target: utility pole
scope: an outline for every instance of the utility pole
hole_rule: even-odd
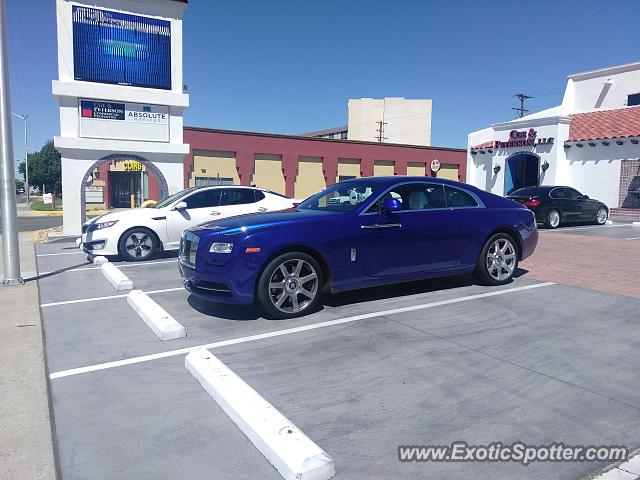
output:
[[[26,200],[28,207],[30,204],[30,191],[29,187],[28,164],[28,155],[27,132],[27,126],[28,114],[21,115],[12,112],[11,114],[20,119],[24,121],[24,148],[25,170],[25,189],[27,197]]]
[[[388,138],[384,136],[384,126],[388,124],[382,120],[375,122],[378,124],[378,128],[376,130],[377,134],[374,138],[379,142],[382,142]]]
[[[2,231],[2,245],[4,276],[1,285],[24,284],[20,271],[19,242],[17,220],[17,212],[15,188],[15,162],[13,156],[9,80],[7,38],[7,11],[6,0],[0,0],[0,156],[0,204],[2,211],[1,227]]]
[[[513,107],[512,109],[516,111],[518,113],[518,117],[516,118],[521,118],[524,116],[525,112],[529,113],[529,110],[524,108],[524,104],[525,100],[533,98],[535,98],[522,93],[518,93],[513,95],[520,100],[520,107]]]

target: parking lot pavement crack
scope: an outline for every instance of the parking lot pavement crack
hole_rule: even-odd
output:
[[[601,392],[596,391],[583,386],[540,371],[513,361],[503,358],[497,356],[479,349],[471,347],[443,336],[435,334],[393,318],[386,316],[383,318],[426,335],[452,344],[471,352],[477,353],[497,361],[505,363],[510,365],[544,377],[550,380],[562,383],[566,385],[620,404],[636,410],[640,410],[640,406],[629,403],[615,398]]]

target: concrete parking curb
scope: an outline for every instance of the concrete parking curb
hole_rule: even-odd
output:
[[[92,260],[93,264],[98,265],[100,266],[105,264],[108,263],[108,259],[106,257],[102,256],[97,256],[92,258],[94,259]]]
[[[191,351],[185,358],[185,367],[198,381],[233,421],[286,480],[326,480],[336,475],[333,459],[260,395],[217,358],[206,349]]]
[[[132,308],[144,321],[151,330],[163,341],[186,337],[186,331],[183,325],[178,322],[159,305],[141,290],[133,290],[127,296],[127,302]]]
[[[125,290],[134,288],[133,282],[112,263],[106,263],[101,266],[101,270],[106,279],[111,283],[115,290]]]

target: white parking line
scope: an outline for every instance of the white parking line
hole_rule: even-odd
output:
[[[81,251],[75,251],[73,252],[64,252],[56,253],[42,254],[38,254],[35,256],[40,257],[50,256],[69,255],[76,255],[80,254],[82,255],[86,255],[85,252]]]
[[[632,237],[628,238],[625,238],[625,240],[639,240],[640,238],[640,237]]]
[[[107,300],[126,297],[129,294],[118,294],[120,295],[115,295],[89,298],[57,302],[48,303],[39,305],[41,308],[62,305],[81,303],[96,301]],[[176,288],[172,288],[157,290],[143,292],[149,295],[153,294],[185,290],[184,287],[178,287]]]
[[[149,261],[145,262],[122,264],[115,264],[120,268],[125,268],[145,266],[150,266],[158,264],[171,263],[175,263],[177,266],[178,260],[176,259],[170,259],[172,260]],[[88,267],[75,268],[62,271],[58,273],[64,273],[82,271],[93,270],[100,269],[100,266],[94,266]],[[45,275],[58,272],[57,270],[41,272],[39,272],[39,275]]]
[[[355,322],[367,319],[425,309],[479,299],[555,285],[552,281],[542,283],[493,291],[484,293],[410,306],[374,312],[353,316],[297,327],[216,342],[153,354],[135,357],[56,372],[50,373],[50,379],[55,379],[139,363],[185,354],[197,349],[212,349],[271,338],[343,324]]]
[[[589,226],[567,227],[561,227],[556,229],[550,230],[549,229],[539,230],[539,232],[544,233],[561,233],[567,231],[582,230],[598,228],[607,228],[628,227],[632,227],[632,224],[613,224],[611,225],[595,225]]]

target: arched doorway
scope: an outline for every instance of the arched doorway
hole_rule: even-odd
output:
[[[101,158],[90,166],[83,177],[81,188],[81,206],[95,209],[126,208],[131,207],[131,197],[133,196],[135,206],[139,206],[144,200],[151,199],[158,201],[168,196],[169,192],[166,179],[158,167],[146,159],[137,155],[115,154]]]
[[[505,159],[505,194],[509,194],[518,189],[530,186],[535,186],[539,185],[540,160],[539,156],[529,152],[516,152]]]

